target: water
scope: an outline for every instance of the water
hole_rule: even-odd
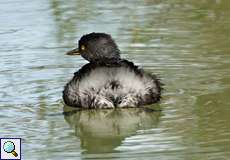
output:
[[[0,117],[0,137],[22,137],[22,143],[23,159],[128,159],[196,160],[230,159],[230,71],[230,0],[225,0],[156,0],[110,1],[104,0],[90,1],[72,0],[68,1],[60,0],[41,0],[37,1],[15,0],[6,0],[0,4]],[[148,71],[159,75],[165,84],[165,89],[162,102],[151,107],[162,111],[153,112],[144,110],[131,109],[123,110],[91,111],[77,112],[67,107],[63,107],[62,94],[63,87],[71,78],[76,70],[87,62],[80,57],[72,57],[63,54],[74,47],[81,35],[94,31],[110,33],[119,45],[123,57],[133,61]]]

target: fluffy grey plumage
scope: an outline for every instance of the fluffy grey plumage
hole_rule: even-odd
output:
[[[114,42],[109,35],[100,33],[92,33],[87,35],[83,36],[79,42],[79,50],[81,55],[90,62],[82,67],[75,75],[71,81],[65,86],[63,93],[63,97],[64,101],[67,105],[76,107],[85,108],[104,108],[127,107],[137,107],[143,105],[151,104],[159,101],[161,94],[161,84],[155,75],[147,73],[140,69],[131,62],[120,58],[119,50]],[[68,52],[68,54],[72,54],[76,52],[76,48],[75,50]]]
[[[141,105],[145,105],[154,103],[160,100],[161,89],[159,80],[153,75],[143,72],[143,70],[137,68],[133,63],[126,60],[121,60],[118,62],[109,64],[101,63],[89,63],[84,66],[78,71],[70,82],[66,85],[63,93],[63,97],[66,104],[71,106],[85,108],[104,108],[127,107],[136,107]]]

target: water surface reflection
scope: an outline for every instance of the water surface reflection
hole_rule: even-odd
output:
[[[69,107],[64,106],[65,119],[75,131],[76,136],[80,138],[81,142],[81,146],[85,151],[85,153],[94,153],[113,152],[115,148],[121,145],[123,140],[128,137],[135,135],[137,131],[150,129],[157,126],[158,120],[161,112],[156,112],[150,109],[131,108],[127,109],[105,110],[82,110],[76,111]]]
[[[0,137],[21,137],[23,141],[23,158],[28,159],[136,159],[161,159],[170,160],[199,159],[205,160],[216,159],[229,159],[230,133],[229,103],[230,89],[230,38],[230,0],[224,0],[144,0],[120,1],[105,0],[88,2],[81,0],[43,0],[35,1],[15,0],[13,1],[1,1],[0,6],[0,81]],[[64,53],[75,46],[81,35],[92,31],[110,33],[118,44],[122,52],[122,56],[134,62],[150,72],[160,75],[165,85],[164,97],[160,104],[150,106],[154,108],[159,106],[162,110],[161,114],[136,111],[111,111],[98,113],[93,111],[77,113],[70,116],[63,116],[62,92],[64,84],[72,78],[74,72],[87,62],[80,57],[73,57],[65,56]]]

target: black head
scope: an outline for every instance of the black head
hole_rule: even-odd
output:
[[[82,57],[91,62],[105,61],[108,60],[116,60],[120,59],[120,52],[116,44],[110,35],[103,33],[92,33],[82,36],[78,43],[78,48],[67,52],[67,55],[79,55],[79,53]]]

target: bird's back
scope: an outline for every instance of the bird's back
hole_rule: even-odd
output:
[[[122,60],[111,63],[89,63],[84,66],[77,72],[76,72],[74,77],[65,87],[63,96],[65,103],[71,106],[86,108],[104,108],[127,107],[134,107],[153,103],[159,101],[160,99],[161,88],[159,80],[153,75],[146,73],[142,70],[137,68],[133,63],[126,60]]]

